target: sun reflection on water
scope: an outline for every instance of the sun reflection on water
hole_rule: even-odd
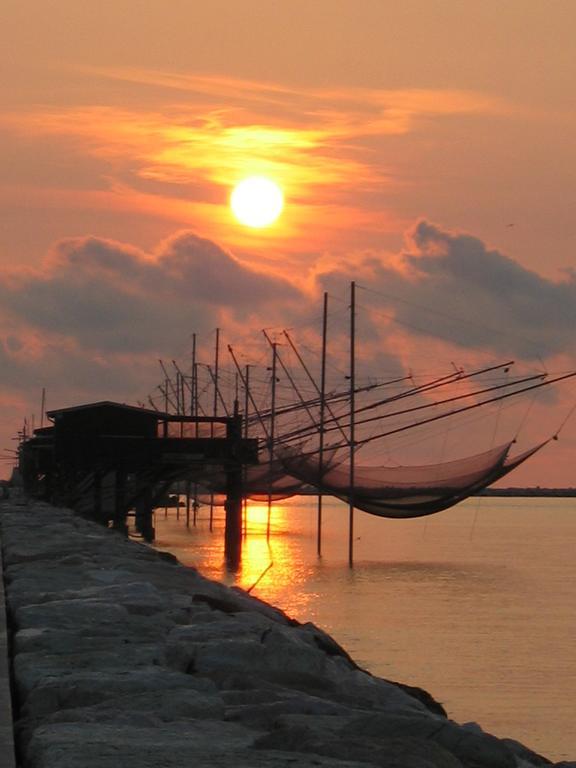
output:
[[[235,577],[237,585],[249,590],[257,583],[257,596],[280,607],[290,605],[292,611],[297,603],[298,613],[304,612],[310,596],[301,588],[306,580],[307,570],[301,563],[301,556],[294,550],[300,543],[290,534],[290,505],[276,502],[270,506],[270,520],[271,536],[267,538],[268,518],[269,513],[268,504],[249,502],[246,507],[245,528],[246,534],[243,545],[241,566]]]
[[[296,526],[300,533],[295,532],[294,514],[302,511],[293,500],[285,502],[274,501],[269,509],[267,503],[249,501],[245,506],[241,563],[237,571],[231,572],[226,565],[224,549],[224,510],[216,505],[213,509],[211,526],[209,507],[204,505],[200,508],[196,525],[191,520],[190,527],[186,529],[184,512],[169,508],[167,516],[163,508],[156,511],[155,522],[157,535],[155,547],[169,549],[185,565],[199,568],[204,576],[251,591],[252,595],[286,610],[292,617],[306,617],[309,604],[316,594],[305,588],[314,567],[314,560],[303,555],[314,543],[307,535],[307,526],[302,527],[301,520]],[[269,514],[270,518],[270,537],[267,536]]]
[[[267,540],[268,504],[249,503],[241,567],[235,574],[226,570],[224,554],[224,510],[215,506],[211,528],[208,506],[201,506],[196,526],[187,527],[183,510],[156,511],[157,547],[173,552],[184,565],[196,567],[207,577],[248,589],[262,576],[250,594],[281,608],[301,622],[311,621],[326,630],[371,672],[425,688],[442,701],[457,720],[475,720],[497,735],[512,736],[545,753],[568,759],[573,742],[570,729],[575,682],[573,597],[576,578],[574,557],[566,542],[576,540],[574,499],[519,500],[482,498],[481,514],[476,522],[479,500],[472,500],[431,519],[386,521],[359,513],[354,524],[355,566],[351,570],[347,561],[348,509],[337,501],[324,502],[321,558],[316,554],[316,499],[300,498],[271,504],[271,537]],[[502,696],[502,679],[506,678],[506,696]],[[540,706],[528,707],[525,702],[538,701]],[[545,719],[541,712],[554,713]],[[508,662],[513,651],[514,666]]]

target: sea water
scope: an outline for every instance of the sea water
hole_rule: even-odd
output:
[[[497,736],[514,738],[555,761],[576,759],[576,499],[536,498],[472,498],[453,509],[428,518],[403,521],[381,519],[355,511],[353,536],[354,566],[348,564],[349,517],[346,505],[325,499],[322,520],[322,556],[318,558],[316,499],[302,497],[271,506],[271,538],[266,538],[267,505],[250,506],[241,569],[232,575],[224,565],[222,509],[214,508],[211,528],[208,507],[200,507],[196,526],[186,527],[184,510],[156,511],[157,546],[171,551],[185,564],[198,567],[205,576],[252,589],[252,594],[278,606],[300,621],[312,621],[330,633],[353,657],[356,662],[378,676],[425,688],[446,707],[450,717],[459,722],[474,721]]]

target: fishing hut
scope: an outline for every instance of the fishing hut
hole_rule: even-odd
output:
[[[218,491],[226,496],[226,520],[225,545],[227,561],[232,565],[239,562],[241,543],[242,477],[245,466],[258,463],[258,440],[243,437],[242,418],[236,408],[233,416],[186,416],[104,401],[49,411],[46,415],[53,425],[35,430],[33,437],[22,444],[20,452],[20,467],[26,492],[54,503],[63,504],[105,525],[127,533],[127,515],[133,512],[136,528],[146,541],[154,538],[153,509],[160,504],[173,484],[184,482],[188,488],[206,473],[219,478]],[[190,498],[187,493],[187,512],[189,516]]]

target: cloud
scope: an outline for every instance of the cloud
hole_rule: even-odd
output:
[[[51,147],[71,169],[70,157],[75,157],[83,168],[89,158],[92,179],[109,186],[115,197],[120,191],[154,195],[163,202],[166,216],[179,207],[174,199],[181,197],[197,220],[217,219],[227,190],[247,175],[269,175],[283,185],[295,216],[289,230],[292,235],[297,222],[318,222],[318,205],[345,206],[347,222],[352,223],[355,211],[365,211],[361,203],[363,195],[378,195],[395,184],[405,183],[405,169],[396,168],[388,154],[375,153],[373,143],[383,138],[413,133],[424,121],[441,120],[458,115],[499,115],[512,113],[511,106],[487,94],[447,89],[292,88],[281,84],[142,70],[96,70],[99,76],[163,89],[147,106],[86,105],[55,109],[44,108],[2,115],[0,125],[8,131],[32,140],[51,137]],[[95,189],[81,188],[79,194],[89,196]],[[376,214],[371,227],[380,225]],[[95,173],[92,163],[97,163],[100,171]],[[282,235],[281,223],[274,230]]]
[[[321,289],[342,296],[352,278],[359,284],[358,369],[359,377],[397,378],[413,367],[416,374],[432,362],[435,367],[457,357],[434,357],[441,345],[464,350],[470,363],[482,355],[515,356],[531,361],[546,356],[575,354],[573,331],[576,326],[576,276],[569,272],[559,283],[547,280],[470,235],[452,232],[426,221],[419,221],[408,234],[405,248],[397,254],[373,253],[351,254],[336,267],[319,272],[313,290],[303,294],[288,280],[253,269],[214,242],[188,231],[176,233],[149,253],[121,242],[94,237],[69,238],[56,243],[39,269],[13,268],[0,276],[0,303],[4,334],[0,339],[1,403],[17,403],[5,427],[14,433],[22,419],[19,408],[38,413],[41,389],[46,386],[50,408],[108,398],[133,403],[152,393],[160,377],[156,359],[189,358],[191,332],[211,341],[214,327],[224,327],[227,340],[259,332],[233,345],[238,353],[247,353],[241,363],[268,360],[259,331],[263,327],[296,327],[292,335],[310,362],[316,366],[319,341]],[[348,306],[331,301],[330,328],[330,388],[345,389],[348,366]],[[413,340],[421,341],[430,358],[415,357]],[[260,339],[256,357],[254,336]]]
[[[73,238],[60,241],[53,249],[42,270],[14,271],[0,280],[0,300],[6,312],[35,331],[55,334],[71,339],[85,350],[119,354],[152,354],[159,351],[175,336],[184,337],[194,330],[207,332],[219,324],[223,310],[236,323],[245,322],[253,313],[266,312],[272,315],[298,298],[300,293],[286,281],[248,268],[215,243],[189,232],[181,232],[167,240],[151,255],[129,245],[94,237]]]
[[[185,360],[182,364],[188,371],[192,332],[198,333],[200,360],[211,351],[214,327],[225,328],[225,341],[270,324],[279,324],[294,319],[307,306],[305,297],[287,281],[249,267],[214,242],[183,230],[164,241],[153,252],[145,252],[129,244],[91,236],[63,239],[54,245],[40,268],[6,267],[0,275],[0,314],[3,332],[0,336],[0,408],[10,402],[1,431],[5,442],[20,428],[25,415],[36,413],[37,426],[41,391],[45,387],[50,408],[104,399],[135,403],[146,400],[147,393],[153,394],[161,377],[157,358]]]
[[[576,325],[576,277],[569,272],[563,281],[551,281],[530,270],[471,235],[451,232],[429,222],[421,220],[408,235],[406,249],[398,255],[383,257],[377,254],[363,254],[357,257],[353,268],[345,265],[318,276],[319,283],[333,289],[345,279],[355,278],[364,286],[377,294],[373,303],[387,309],[390,317],[416,335],[441,340],[465,349],[518,356],[529,361],[562,354],[576,355],[574,332]]]

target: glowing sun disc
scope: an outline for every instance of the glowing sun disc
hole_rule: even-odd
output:
[[[284,201],[282,190],[276,183],[264,177],[249,177],[238,183],[231,194],[230,203],[234,215],[239,222],[249,227],[258,228],[269,226],[278,218],[283,209]]]

